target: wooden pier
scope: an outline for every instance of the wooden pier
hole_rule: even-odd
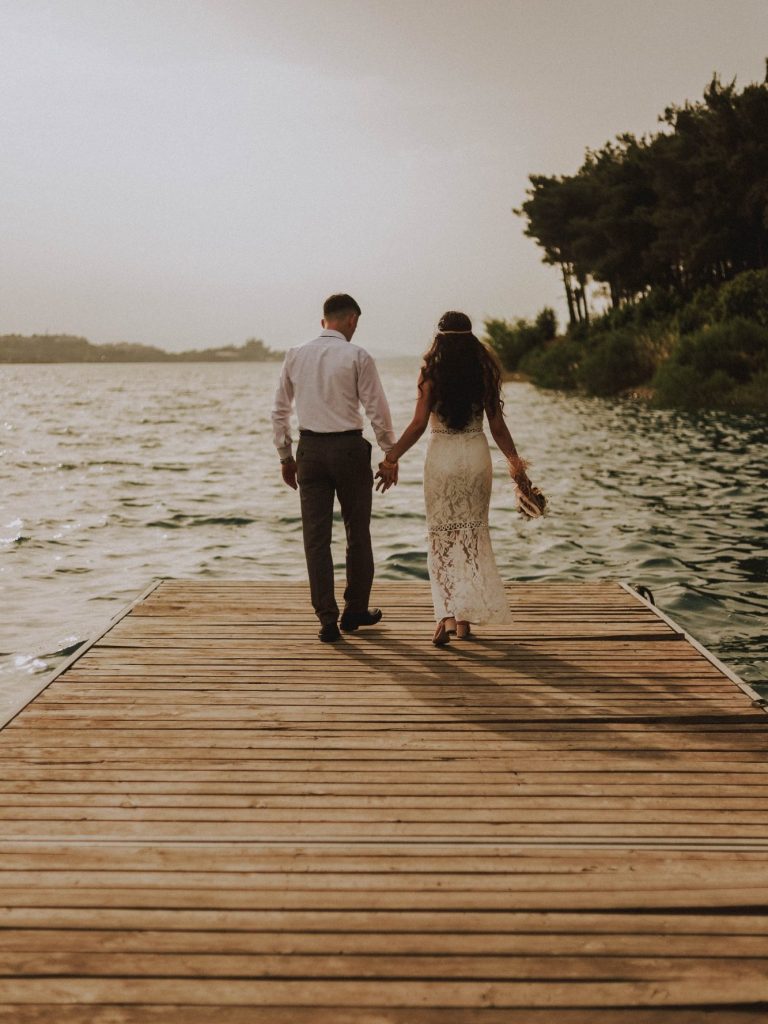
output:
[[[752,693],[626,587],[610,583],[510,584],[514,626],[481,629],[476,639],[435,650],[427,585],[377,583],[373,600],[386,610],[382,626],[354,633],[336,646],[318,644],[305,588],[299,584],[162,580],[74,660],[0,734],[0,1021],[15,1024],[612,1024],[742,1024],[768,1020],[768,719]]]

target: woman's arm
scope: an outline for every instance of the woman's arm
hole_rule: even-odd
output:
[[[420,439],[427,427],[432,406],[432,385],[430,381],[424,381],[420,375],[418,397],[413,417],[411,421],[393,447],[388,451],[384,460],[380,463],[376,475],[377,482],[376,489],[384,491],[397,482],[398,478],[398,460],[404,454]]]
[[[432,406],[432,381],[424,381],[420,376],[419,383],[419,391],[417,401],[412,420],[405,429],[397,442],[387,453],[385,461],[391,464],[395,463],[421,438],[427,427]]]
[[[512,438],[504,417],[501,406],[498,402],[494,411],[486,409],[490,429],[494,440],[508,461],[512,476],[525,475],[525,469],[526,465],[517,452],[515,444]]]

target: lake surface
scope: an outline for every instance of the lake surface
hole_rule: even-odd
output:
[[[279,369],[277,364],[98,365],[0,366],[0,718],[22,703],[72,646],[92,635],[156,576],[211,578],[304,578],[298,496],[281,483],[269,425],[271,399]],[[526,383],[505,385],[507,418],[520,451],[531,463],[531,475],[550,498],[550,515],[532,523],[519,518],[504,460],[498,453],[491,515],[492,537],[502,575],[513,580],[617,578],[652,587],[658,605],[751,683],[768,682],[768,420],[654,411],[630,402],[580,398],[540,391]],[[373,527],[378,576],[391,579],[426,578],[425,532],[421,481],[424,441],[402,461],[400,486],[375,497]],[[399,431],[413,412],[417,360],[378,361]],[[335,557],[343,565],[342,528],[337,525]]]

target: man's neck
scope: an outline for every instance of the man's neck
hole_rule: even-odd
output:
[[[343,336],[348,342],[351,341],[352,333],[343,327],[333,322],[327,322],[323,324],[324,331],[332,331]]]

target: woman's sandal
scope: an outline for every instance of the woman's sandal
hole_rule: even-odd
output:
[[[447,645],[450,641],[450,637],[449,632],[446,626],[446,619],[442,619],[437,625],[432,640],[433,644],[438,647]]]
[[[469,622],[459,620],[456,624],[456,635],[457,639],[468,639],[471,635],[471,627]]]

